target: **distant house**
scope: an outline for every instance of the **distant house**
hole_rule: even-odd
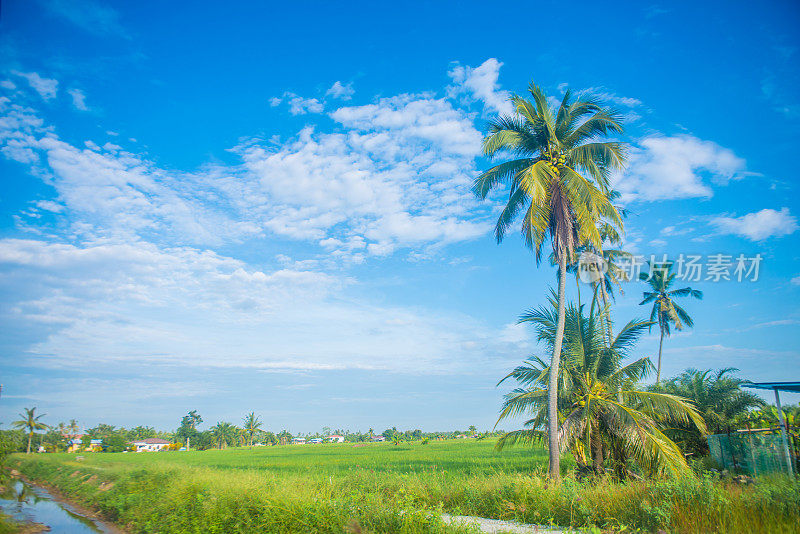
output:
[[[164,450],[168,448],[170,444],[169,441],[158,438],[148,438],[132,442],[132,445],[136,448],[136,452],[151,452]]]
[[[102,450],[103,448],[103,444],[102,439],[91,439],[89,445],[86,450],[91,451],[95,451],[98,449]]]
[[[374,442],[382,442],[386,441],[386,438],[382,435],[376,435],[371,437],[371,441]]]
[[[81,450],[82,446],[82,439],[83,435],[76,435],[68,441],[68,445],[67,452],[77,452]]]
[[[299,445],[306,444],[306,439],[301,437],[296,437],[291,440],[292,445],[293,444],[297,444]]]
[[[322,438],[313,438],[308,441],[309,444],[320,444],[323,442]]]
[[[345,440],[344,436],[338,435],[331,435],[326,438],[328,442],[333,443],[343,443]]]

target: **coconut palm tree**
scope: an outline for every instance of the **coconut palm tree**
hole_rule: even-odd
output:
[[[32,438],[36,430],[43,430],[50,427],[39,420],[47,414],[35,415],[36,407],[23,409],[26,412],[18,414],[22,419],[12,422],[12,427],[20,429],[25,429],[28,435],[27,454],[30,454]]]
[[[559,317],[551,364],[554,369],[558,369],[563,330],[566,267],[577,246],[587,243],[602,251],[602,237],[596,225],[603,220],[622,230],[621,216],[608,198],[610,172],[624,166],[624,148],[621,142],[600,140],[605,136],[622,132],[620,116],[614,109],[602,107],[593,97],[584,96],[574,99],[571,91],[567,90],[558,109],[551,108],[544,91],[532,83],[529,88],[530,99],[515,95],[511,97],[515,114],[495,118],[489,122],[489,131],[482,144],[483,153],[489,158],[509,154],[515,158],[499,164],[482,173],[475,181],[472,191],[483,200],[494,188],[509,184],[509,197],[495,227],[495,237],[500,243],[519,214],[523,212],[522,233],[526,245],[534,250],[537,263],[541,261],[543,245],[549,240],[559,271]],[[557,395],[555,374],[550,387],[548,437],[551,477],[559,478],[558,427],[556,412]]]
[[[673,262],[653,263],[648,262],[649,273],[640,273],[640,279],[648,283],[652,291],[645,291],[640,305],[653,303],[649,321],[659,325],[660,337],[657,367],[656,383],[660,382],[663,340],[665,335],[670,337],[672,324],[676,330],[682,330],[684,326],[693,328],[693,321],[690,315],[680,306],[673,301],[674,297],[691,297],[702,300],[703,292],[689,287],[678,289],[671,289],[677,275],[673,270]]]
[[[585,316],[581,307],[570,305],[566,308],[564,339],[562,352],[563,364],[558,371],[560,424],[559,428],[561,451],[571,450],[581,470],[603,473],[605,462],[609,460],[617,477],[624,478],[629,474],[628,462],[632,459],[645,472],[652,474],[681,472],[687,468],[683,454],[676,444],[665,435],[664,428],[676,424],[693,425],[701,432],[705,432],[705,425],[702,418],[689,402],[679,396],[640,390],[634,385],[654,369],[648,358],[641,358],[622,366],[622,360],[631,354],[637,342],[651,324],[647,321],[634,320],[625,325],[608,346],[605,339],[603,311]],[[499,382],[512,378],[520,385],[506,396],[498,422],[506,418],[526,414],[530,416],[523,429],[505,434],[498,442],[498,448],[520,443],[536,441],[542,438],[547,414],[547,396],[552,367],[541,358],[532,357]],[[558,315],[556,298],[550,298],[550,306],[525,312],[520,321],[534,324],[540,341],[549,350],[555,345]]]
[[[244,419],[243,427],[246,433],[247,433],[249,446],[253,447],[252,446],[253,442],[253,438],[256,432],[261,429],[262,421],[255,414],[254,412],[250,412]]]
[[[77,436],[79,432],[79,425],[76,419],[71,419],[68,426],[68,429],[70,433],[70,438],[73,438]]]

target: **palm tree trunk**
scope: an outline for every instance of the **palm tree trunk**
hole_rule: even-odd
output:
[[[599,433],[595,433],[592,440],[592,461],[593,469],[596,474],[602,474],[604,471],[604,454],[602,441],[600,438]]]
[[[610,349],[612,342],[613,344],[612,326],[609,313],[605,318],[607,330],[608,340],[608,346]],[[600,284],[601,294],[603,302],[604,308],[608,309],[608,299],[604,281],[601,281]]]
[[[565,293],[566,271],[566,252],[562,252],[559,256],[559,275],[558,310],[558,320],[553,353],[550,366],[548,381],[548,437],[549,459],[549,472],[551,479],[558,480],[560,476],[560,450],[558,434],[558,425],[557,402],[558,374],[565,323]]]
[[[31,432],[33,431],[29,432],[27,447],[27,453],[25,454],[30,454],[31,450],[31,444],[33,432]]]
[[[656,383],[658,384],[660,382],[661,366],[662,349],[663,343],[664,334],[664,330],[660,329],[661,334],[660,339],[658,356],[657,369],[657,378]]]
[[[608,338],[607,343],[607,347],[610,349],[614,341],[612,329],[612,324],[609,311],[605,318],[606,324],[606,333]],[[599,283],[604,308],[608,311],[608,299],[605,287],[605,280],[601,280]],[[621,383],[617,393],[617,399],[620,404],[623,400],[621,392]]]

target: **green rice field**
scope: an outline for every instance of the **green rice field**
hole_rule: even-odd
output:
[[[496,452],[493,441],[453,440],[399,444],[337,444],[243,448],[197,452],[109,453],[61,454],[13,455],[8,463],[31,479],[57,488],[62,494],[99,510],[102,515],[132,532],[362,532],[465,532],[470,530],[445,525],[439,516],[443,512],[590,530],[656,532],[797,532],[800,524],[800,483],[777,477],[746,487],[701,476],[681,479],[616,483],[607,480],[579,482],[567,475],[561,485],[550,485],[544,475],[548,458],[544,449],[517,448]],[[567,474],[572,470],[567,456],[562,463]]]

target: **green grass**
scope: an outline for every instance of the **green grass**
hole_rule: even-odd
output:
[[[84,454],[83,462],[68,454],[16,455],[8,462],[32,478],[54,485],[67,494],[99,508],[108,517],[136,532],[453,532],[439,521],[439,511],[543,524],[650,531],[689,532],[797,532],[800,521],[800,484],[783,479],[765,481],[748,488],[700,477],[619,484],[609,482],[579,483],[568,477],[559,485],[548,484],[543,475],[547,454],[542,448],[495,451],[492,442],[457,441],[392,445],[388,444],[297,446],[180,453]]]
[[[442,471],[460,476],[522,473],[529,474],[533,471],[546,472],[547,452],[542,448],[530,449],[515,448],[500,452],[495,450],[493,440],[450,440],[446,441],[433,441],[426,445],[415,442],[408,442],[395,446],[388,443],[360,444],[291,445],[287,446],[242,448],[196,452],[117,454],[84,454],[84,465],[103,467],[176,467],[201,467],[225,470],[262,470],[277,474],[295,474],[311,470],[327,474],[338,474],[360,470],[399,474]],[[67,460],[74,460],[75,454],[55,454],[47,456]],[[565,459],[567,471],[574,464],[569,460]]]

